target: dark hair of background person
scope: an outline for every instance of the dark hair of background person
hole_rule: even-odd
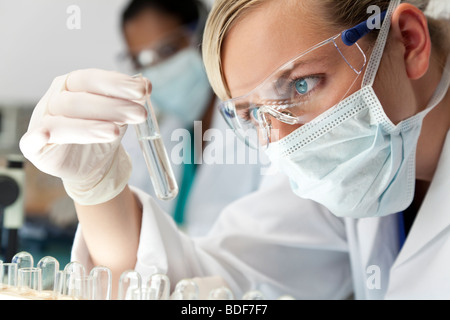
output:
[[[188,25],[192,23],[199,22],[203,24],[207,10],[205,5],[199,0],[132,0],[125,9],[122,14],[122,27],[130,20],[136,17],[141,12],[146,9],[154,9],[178,18],[182,25]],[[199,25],[197,28],[203,29],[204,25]]]

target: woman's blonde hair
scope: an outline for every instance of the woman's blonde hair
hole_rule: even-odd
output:
[[[231,96],[223,72],[222,66],[221,53],[223,42],[228,32],[236,22],[251,10],[268,1],[269,0],[216,0],[208,18],[204,34],[202,50],[203,50],[203,57],[207,73],[212,87],[218,97],[223,100],[231,99]],[[390,0],[320,0],[320,4],[325,8],[326,21],[332,21],[332,25],[342,28],[351,27],[360,23],[368,18],[367,8],[372,5],[377,5],[381,10],[385,10],[389,7]],[[433,44],[437,44],[437,51],[443,51],[445,38],[444,33],[438,21],[429,18],[429,24],[430,32]],[[404,0],[403,2],[414,5],[424,12],[428,6],[430,0]]]

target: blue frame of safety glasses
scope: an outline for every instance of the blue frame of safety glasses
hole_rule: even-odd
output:
[[[352,46],[353,45],[363,37],[372,31],[373,29],[368,27],[370,21],[376,21],[379,17],[381,22],[383,22],[386,16],[387,12],[388,11],[383,11],[382,13],[363,22],[354,27],[349,29],[342,32],[342,39],[344,43],[348,46]]]

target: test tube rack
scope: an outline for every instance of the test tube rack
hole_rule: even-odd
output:
[[[166,274],[156,273],[144,277],[135,270],[128,270],[122,273],[119,281],[117,297],[112,297],[112,274],[109,268],[102,266],[96,266],[88,273],[81,263],[74,261],[69,263],[61,270],[57,259],[49,256],[43,257],[35,266],[33,256],[27,252],[23,251],[15,254],[9,264],[0,260],[0,300],[131,300],[198,300],[200,296],[198,283],[192,279],[183,279],[177,282],[172,292],[170,280]],[[220,286],[208,292],[207,300],[235,300],[233,293],[227,286]],[[264,294],[257,290],[249,290],[242,296],[242,300],[265,300]],[[293,300],[294,298],[288,295],[282,295],[277,299],[284,300]]]

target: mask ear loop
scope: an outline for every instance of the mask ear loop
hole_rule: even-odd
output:
[[[362,87],[373,86],[375,79],[376,75],[378,71],[386,44],[390,29],[391,24],[392,16],[395,10],[400,4],[402,0],[391,0],[388,10],[376,42],[364,75],[362,83]]]
[[[450,53],[447,58],[446,64],[443,70],[442,78],[428,104],[428,105],[425,110],[423,110],[424,115],[426,115],[440,103],[445,97],[449,89],[450,85]]]

